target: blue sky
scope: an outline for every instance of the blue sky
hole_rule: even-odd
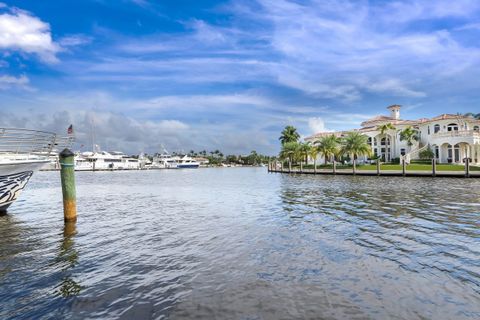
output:
[[[132,153],[157,151],[162,144],[170,150],[206,150],[220,149],[227,153],[247,153],[253,150],[271,154],[277,154],[279,132],[287,123],[296,126],[303,137],[321,130],[338,130],[357,127],[360,122],[374,115],[387,113],[386,106],[393,104],[403,104],[402,118],[432,117],[442,113],[479,112],[480,46],[480,2],[475,0],[439,1],[258,0],[203,1],[97,0],[67,1],[0,1],[0,125],[63,131],[71,122],[75,126],[79,144],[89,144],[93,118],[97,141],[104,149],[117,149]]]

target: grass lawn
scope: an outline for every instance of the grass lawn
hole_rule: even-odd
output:
[[[437,171],[464,171],[465,169],[464,165],[444,164],[437,164]],[[411,164],[406,167],[406,171],[431,171],[433,167],[429,164]],[[402,170],[402,166],[399,164],[381,164],[381,170]],[[376,165],[357,165],[357,170],[376,170]],[[316,169],[333,169],[333,165],[318,165]],[[352,169],[352,165],[337,165],[337,169]],[[480,167],[475,166],[471,166],[470,169],[472,171],[480,171]],[[313,169],[313,165],[307,165],[309,166],[304,166],[304,168]],[[295,166],[296,169],[299,169],[299,166]]]

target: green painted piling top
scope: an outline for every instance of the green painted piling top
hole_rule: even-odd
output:
[[[70,149],[66,148],[62,151],[61,151],[59,155],[61,159],[62,158],[73,157],[74,155],[74,154]]]

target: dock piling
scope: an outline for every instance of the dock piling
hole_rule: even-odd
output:
[[[376,171],[378,176],[380,176],[380,159],[377,159],[376,164]]]
[[[402,158],[402,175],[405,176],[406,176],[406,162],[404,158]]]
[[[436,160],[434,157],[432,160],[432,176],[435,177],[436,175]]]
[[[336,162],[337,161],[333,160],[333,174],[336,174]]]
[[[465,158],[465,177],[469,178],[470,176],[470,160],[469,158]]]
[[[59,155],[61,170],[60,170],[62,190],[64,211],[64,218],[65,222],[74,222],[77,220],[76,199],[75,181],[74,170],[74,156],[73,152],[66,148]]]

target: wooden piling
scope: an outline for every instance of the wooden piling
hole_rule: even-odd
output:
[[[376,164],[376,171],[378,176],[380,176],[380,159],[377,159]]]
[[[300,162],[300,173],[303,173],[303,162]]]
[[[436,175],[436,160],[434,157],[432,160],[432,176],[435,177]]]
[[[469,178],[470,176],[470,160],[469,158],[465,158],[465,177]]]
[[[74,156],[73,152],[68,149],[64,149],[59,155],[60,164],[61,168],[60,172],[63,198],[64,214],[64,218],[65,222],[74,222],[77,220],[76,199],[75,181],[74,170]]]
[[[402,160],[402,175],[405,176],[406,176],[406,162],[404,158]]]
[[[333,164],[333,174],[336,174],[336,162],[334,159]]]

